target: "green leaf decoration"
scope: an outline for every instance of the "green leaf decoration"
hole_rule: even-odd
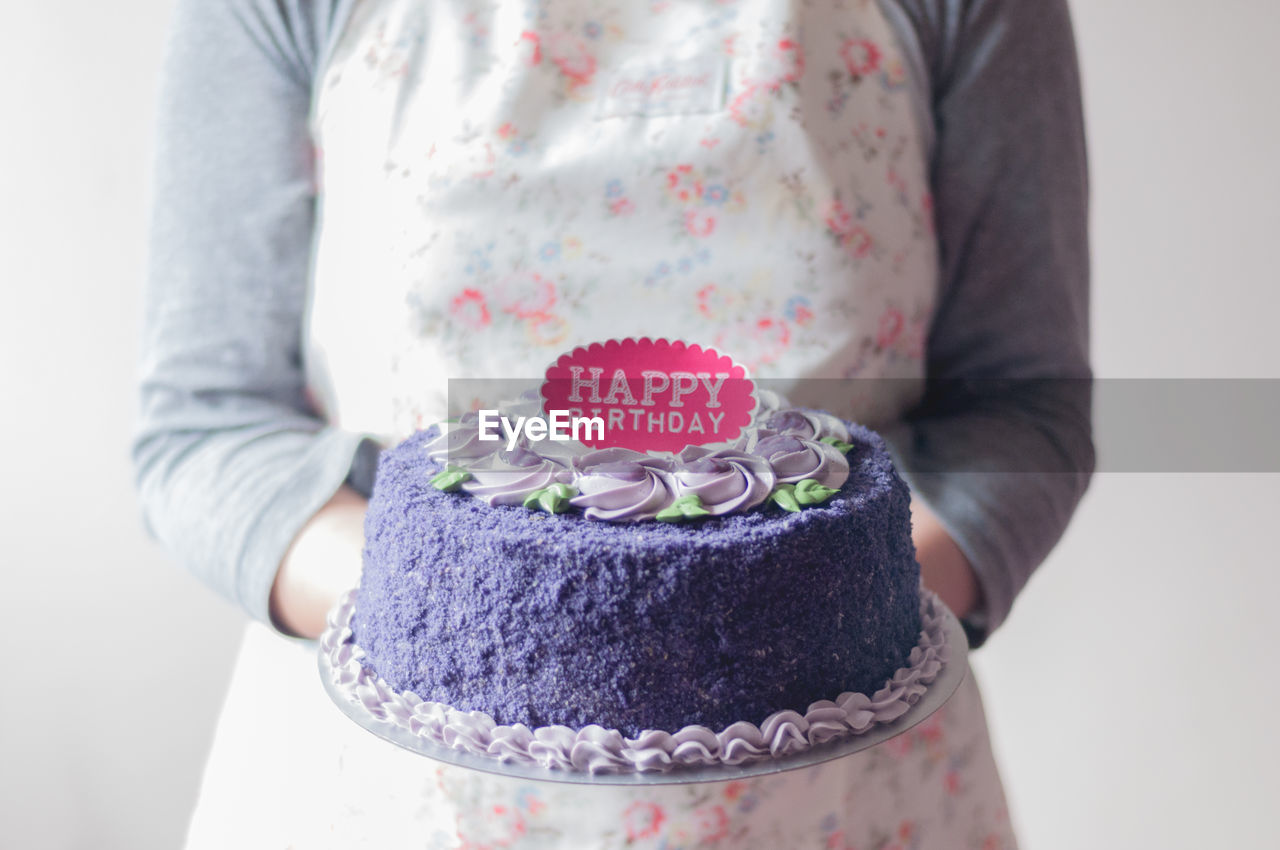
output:
[[[825,501],[835,494],[837,490],[825,486],[815,479],[803,479],[795,485],[794,498],[801,506],[809,506],[818,504]]]
[[[791,484],[779,484],[767,499],[777,505],[784,510],[791,512],[797,512],[802,509],[794,493],[796,487]]]
[[[664,522],[676,522],[710,515],[710,511],[703,508],[701,498],[695,494],[690,494],[676,500],[669,506],[665,508],[656,515],[655,519]]]
[[[459,489],[462,483],[472,478],[469,472],[459,467],[449,465],[443,470],[431,479],[430,484],[437,489],[446,492],[453,492]]]
[[[524,507],[533,510],[540,510],[554,514],[564,513],[572,509],[569,500],[578,494],[577,489],[562,483],[555,483],[546,488],[533,491],[526,496],[522,503]]]
[[[855,446],[852,443],[839,440],[838,438],[829,436],[821,438],[820,442],[828,444],[833,446],[846,455]]]

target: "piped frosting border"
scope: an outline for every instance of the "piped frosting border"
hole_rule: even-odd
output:
[[[824,743],[865,733],[878,724],[893,722],[920,700],[947,663],[949,653],[943,608],[935,595],[920,589],[921,634],[906,663],[872,696],[850,692],[812,703],[803,714],[788,709],[770,714],[760,726],[740,720],[717,732],[702,725],[689,725],[674,733],[648,729],[635,738],[626,738],[619,731],[591,725],[576,730],[566,726],[528,727],[522,724],[498,725],[487,712],[464,712],[438,702],[424,701],[411,691],[397,692],[364,663],[366,654],[355,642],[351,624],[355,609],[356,590],[348,590],[330,613],[319,643],[335,688],[354,704],[360,705],[370,721],[389,722],[431,743],[503,762],[594,774],[664,772],[682,767],[734,765],[801,753]]]
[[[757,418],[733,441],[686,447],[682,452],[641,452],[623,448],[590,449],[570,442],[530,442],[522,436],[510,449],[500,440],[481,440],[479,416],[473,412],[439,426],[439,432],[422,447],[428,458],[440,468],[430,483],[438,489],[463,492],[492,505],[521,505],[558,512],[577,508],[589,519],[622,522],[650,520],[675,521],[693,517],[742,513],[776,500],[786,510],[796,511],[834,495],[847,480],[851,468],[844,453],[854,448],[849,423],[822,411],[793,407],[778,394],[761,390]],[[524,396],[502,408],[504,415],[532,415],[539,412],[536,400]],[[547,503],[539,497],[561,487],[560,499]]]

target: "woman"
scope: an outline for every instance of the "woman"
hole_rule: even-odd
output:
[[[973,679],[921,730],[838,762],[755,781],[644,790],[524,783],[443,767],[384,746],[327,705],[307,650],[271,633],[315,637],[334,598],[358,581],[362,517],[378,449],[443,416],[449,378],[534,378],[558,353],[597,339],[648,335],[711,342],[793,397],[878,426],[891,440],[914,493],[915,536],[925,580],[963,619],[975,644],[1001,624],[1027,577],[1061,535],[1093,469],[1088,406],[1086,182],[1080,96],[1069,22],[1062,2],[931,0],[805,4],[788,0],[717,0],[703,3],[497,2],[238,0],[179,4],[164,89],[137,466],[150,529],[191,569],[257,618],[245,637],[188,846],[701,846],[1012,846],[1014,842]]]

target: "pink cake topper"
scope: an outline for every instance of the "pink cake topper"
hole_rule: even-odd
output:
[[[744,367],[712,349],[677,341],[628,338],[583,346],[559,358],[547,371],[541,390],[544,413],[567,410],[570,416],[603,419],[603,436],[589,428],[581,442],[593,448],[621,447],[638,451],[679,451],[686,447],[732,441],[750,424],[757,402],[754,385]]]

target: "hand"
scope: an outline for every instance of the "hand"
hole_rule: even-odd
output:
[[[980,599],[980,591],[975,574],[967,558],[930,508],[917,498],[913,498],[911,504],[913,538],[925,586],[937,594],[958,617],[964,617],[976,607]]]
[[[363,524],[368,500],[344,484],[300,531],[285,555],[273,583],[269,602],[271,619],[277,630],[291,635],[316,639],[324,629],[327,613],[342,593],[358,584],[362,568]]]

